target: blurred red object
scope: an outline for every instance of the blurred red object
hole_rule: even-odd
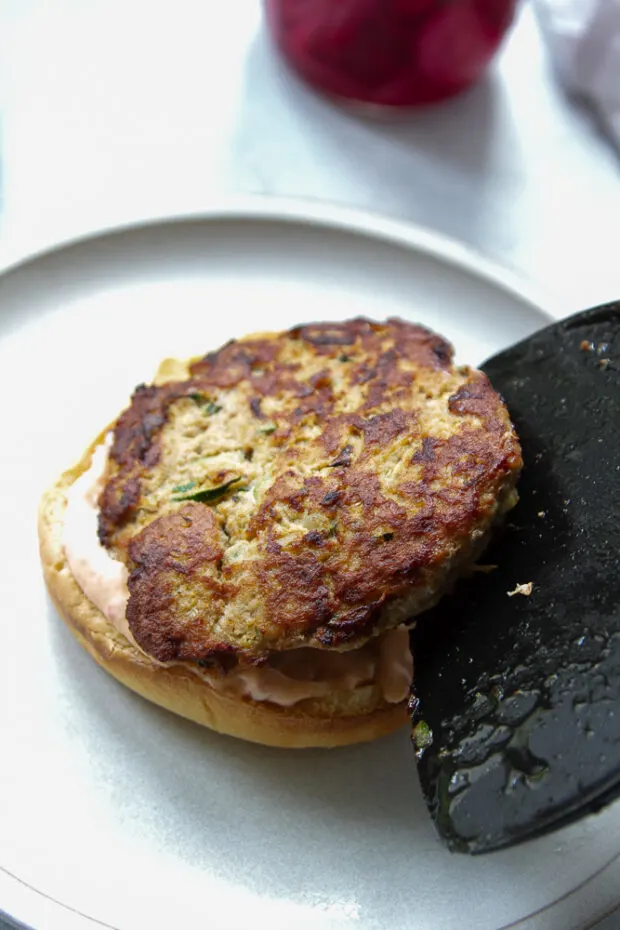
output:
[[[388,107],[408,107],[435,102],[459,93],[479,78],[497,50],[513,19],[517,0],[265,0],[268,22],[280,50],[295,70],[311,84],[328,95],[365,104]]]

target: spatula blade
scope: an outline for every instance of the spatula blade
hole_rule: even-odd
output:
[[[520,485],[520,499],[503,534],[481,560],[499,567],[459,583],[454,593],[418,623],[413,638],[419,706],[414,716],[414,736],[422,746],[429,726],[433,743],[418,754],[418,769],[427,803],[440,834],[454,850],[481,852],[513,844],[592,812],[620,795],[620,302],[581,313],[542,331],[494,357],[483,366],[497,390],[504,396],[522,443],[525,465]],[[527,587],[510,596],[519,584]]]

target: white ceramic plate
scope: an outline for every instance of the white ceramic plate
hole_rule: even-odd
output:
[[[126,930],[207,927],[211,930],[315,928],[496,930],[542,910],[528,927],[582,927],[618,902],[620,810],[617,806],[566,831],[506,852],[475,858],[450,855],[438,842],[420,796],[406,730],[372,745],[335,751],[287,752],[254,746],[212,734],[149,705],[106,676],[75,643],[50,606],[40,578],[34,515],[41,490],[124,404],[133,385],[150,376],[161,357],[196,354],[250,330],[286,327],[303,320],[398,314],[436,328],[455,342],[460,360],[476,362],[543,325],[548,318],[510,277],[452,244],[419,230],[336,210],[286,206],[237,208],[229,213],[144,224],[71,243],[7,270],[0,280],[0,394],[3,404],[0,465],[0,557],[2,692],[0,703],[0,909],[29,925],[52,930],[79,930],[101,924]]]

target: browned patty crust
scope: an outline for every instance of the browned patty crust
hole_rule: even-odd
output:
[[[134,638],[145,651],[160,661],[261,662],[270,651],[304,646],[350,648],[430,607],[479,552],[493,523],[514,501],[513,489],[522,464],[520,449],[505,406],[482,372],[453,366],[453,348],[437,334],[394,318],[381,323],[356,318],[343,323],[314,324],[232,342],[188,366],[177,380],[136,388],[130,406],[116,421],[107,482],[100,499],[99,540],[130,569],[127,616]]]

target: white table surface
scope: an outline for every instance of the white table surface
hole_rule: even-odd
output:
[[[455,238],[529,278],[570,312],[620,296],[620,161],[588,114],[566,99],[553,80],[531,9],[526,6],[488,79],[460,99],[398,121],[365,123],[334,107],[303,87],[274,56],[262,26],[260,0],[0,0],[0,264],[56,241],[131,219],[202,210],[225,196],[253,193],[331,201],[420,223]]]

